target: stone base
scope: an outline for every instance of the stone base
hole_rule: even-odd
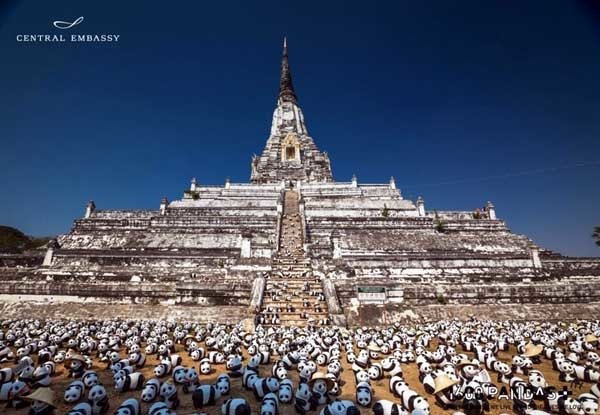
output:
[[[253,315],[248,312],[247,306],[212,306],[158,305],[137,304],[133,305],[115,304],[87,303],[83,304],[71,302],[59,303],[42,303],[23,301],[0,301],[0,314],[4,319],[15,318],[62,319],[74,318],[79,319],[104,319],[117,318],[138,320],[159,319],[182,319],[203,322],[235,323],[248,318],[252,321]]]
[[[474,316],[480,319],[513,320],[534,320],[547,321],[566,320],[589,319],[600,314],[600,302],[594,302],[583,304],[579,303],[559,304],[497,304],[475,305],[429,305],[423,306],[381,305],[364,305],[346,311],[346,317],[349,326],[354,327],[364,325],[384,325],[399,322],[403,323],[412,322],[425,322],[456,318],[464,320]]]

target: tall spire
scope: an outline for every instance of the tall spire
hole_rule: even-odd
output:
[[[292,81],[291,72],[289,67],[287,45],[287,40],[284,36],[283,48],[283,52],[281,68],[280,86],[279,99],[284,102],[291,102],[296,103],[297,98],[294,89]]]

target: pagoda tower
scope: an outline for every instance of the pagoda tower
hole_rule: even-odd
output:
[[[292,76],[289,64],[287,42],[284,37],[279,93],[276,107],[274,111],[270,135],[261,156],[254,156],[252,162],[251,182],[256,184],[267,183],[294,182],[298,181],[309,182],[333,182],[331,171],[330,161],[326,153],[320,151],[308,133],[302,110],[298,104],[297,97],[292,80]]]

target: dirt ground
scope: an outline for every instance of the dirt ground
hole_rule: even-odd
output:
[[[177,415],[183,415],[204,412],[212,415],[220,414],[220,404],[230,397],[244,397],[252,405],[252,414],[260,414],[260,404],[255,398],[252,392],[246,390],[241,386],[242,378],[231,378],[232,389],[229,396],[222,396],[217,405],[206,407],[201,411],[195,410],[192,404],[191,394],[185,394],[179,386],[180,407],[176,411]],[[110,401],[110,408],[107,414],[112,414],[125,399],[132,397],[139,399],[142,391],[133,391],[121,393],[114,391],[112,376],[105,363],[94,360],[93,369],[96,370],[109,395]],[[425,392],[418,378],[418,371],[415,363],[402,364],[404,378],[412,388],[428,399],[431,407],[431,413],[435,415],[448,414],[456,412],[452,410],[444,410],[435,404],[435,398]],[[65,388],[74,379],[66,377],[67,371],[63,365],[57,365],[57,374],[53,379],[51,387],[56,393],[56,399],[58,403],[57,414],[64,414],[73,407],[63,403],[62,398]],[[341,355],[343,368],[341,387],[342,393],[339,399],[346,399],[355,400],[354,376],[350,364],[346,363],[345,352]],[[389,377],[372,382],[374,394],[373,402],[382,399],[386,399],[395,402],[400,402],[388,389]],[[571,386],[558,380],[558,372],[553,370],[550,361],[542,359],[541,364],[534,365],[534,368],[541,370],[549,383],[559,389],[565,386]],[[490,402],[491,408],[489,414],[496,415],[504,413],[512,413],[512,401],[502,400],[494,400]],[[213,365],[214,371],[209,375],[199,375],[202,384],[214,383],[218,375],[226,373],[225,364]],[[187,367],[195,366],[198,371],[198,362],[194,362],[184,350],[183,345],[176,345],[176,351],[183,359],[183,365]],[[158,362],[155,356],[147,357],[146,365],[141,371],[147,379],[153,378],[153,368]],[[509,363],[516,351],[512,345],[508,352],[499,352],[497,358]],[[9,414],[22,415],[27,414],[28,409],[15,410],[6,408],[2,403],[0,409],[0,414]],[[293,404],[280,404],[280,415],[296,415]],[[264,377],[270,376],[271,364],[267,364],[260,367],[260,374]],[[584,384],[581,389],[575,389],[575,395],[589,391],[591,384]],[[298,374],[294,369],[288,372],[296,387],[298,381]],[[361,408],[361,415],[372,414],[371,408]],[[142,413],[146,415],[149,405],[142,402]],[[473,358],[472,354],[464,352],[459,345],[456,352],[464,353]],[[489,373],[493,382],[499,386],[493,373]],[[437,345],[433,341],[429,348],[434,349]],[[312,413],[318,414],[322,406]],[[126,357],[123,350],[120,357]],[[326,366],[319,369],[326,372]],[[245,355],[244,364],[249,360]],[[165,376],[161,382],[170,378]],[[275,357],[272,362],[279,358]]]

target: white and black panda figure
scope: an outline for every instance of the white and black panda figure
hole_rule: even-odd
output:
[[[144,385],[145,379],[143,374],[139,372],[135,372],[124,377],[120,377],[115,380],[115,389],[119,392],[125,392],[133,390],[138,390],[142,389],[143,385]]]
[[[258,372],[253,369],[249,368],[246,368],[243,375],[242,380],[242,384],[245,389],[249,390],[253,390],[254,384],[259,378]]]
[[[37,367],[33,372],[31,386],[34,387],[46,387],[50,386],[51,382],[51,376],[50,371],[47,366],[42,365]]]
[[[346,400],[334,400],[326,406],[320,411],[320,415],[360,415],[360,412],[358,408],[352,401]]]
[[[148,411],[148,415],[174,415],[174,412],[171,411],[168,406],[165,402],[156,402],[151,405]]]
[[[379,363],[375,363],[368,368],[367,372],[371,380],[378,380],[383,379],[384,375],[384,371],[382,365]]]
[[[402,393],[401,399],[403,407],[407,409],[410,413],[416,409],[418,409],[424,412],[424,415],[428,415],[430,411],[430,407],[428,401],[413,390],[409,389],[405,389]]]
[[[563,360],[555,361],[556,369],[560,372],[559,379],[560,381],[568,383],[574,382],[577,378],[575,371],[574,363],[567,359]]]
[[[271,392],[267,394],[263,397],[261,406],[260,415],[279,415],[278,404],[278,398],[276,394]]]
[[[298,352],[294,350],[288,353],[283,357],[281,361],[286,369],[289,370],[296,366],[299,362],[300,356]]]
[[[212,351],[208,352],[207,357],[208,358],[210,363],[217,364],[221,364],[225,363],[225,358],[223,354],[223,353],[216,351]]]
[[[285,379],[280,382],[280,386],[278,392],[278,397],[279,401],[285,404],[289,404],[293,402],[294,397],[293,382],[289,379]]]
[[[160,393],[159,397],[162,402],[166,403],[167,407],[172,410],[176,410],[180,403],[176,386],[172,383],[167,381],[162,384],[160,389]]]
[[[333,387],[333,383],[330,378],[328,378],[326,374],[320,372],[316,372],[313,376],[309,382],[309,386],[311,387],[312,397],[318,406],[319,405],[327,404],[330,401],[328,391]]]
[[[217,377],[216,381],[215,386],[222,396],[228,395],[230,393],[231,387],[231,381],[229,375],[225,374],[222,374]]]
[[[542,372],[536,369],[531,369],[528,374],[528,379],[529,389],[533,395],[533,400],[544,400],[548,392],[548,384]]]
[[[203,348],[197,348],[197,349],[190,351],[189,356],[190,354],[191,359],[195,361],[199,361],[205,357],[205,353]]]
[[[341,389],[339,385],[338,379],[335,375],[331,373],[326,373],[326,377],[330,379],[332,384],[328,392],[330,396],[339,396],[341,393]]]
[[[6,367],[0,369],[0,385],[13,381],[14,379],[15,374],[12,368],[8,367]]]
[[[304,415],[309,412],[315,409],[317,405],[316,404],[312,397],[312,393],[308,384],[306,383],[300,383],[295,393],[295,399],[294,408],[299,414]]]
[[[232,378],[239,377],[243,376],[244,370],[243,368],[242,357],[238,355],[233,355],[228,357],[226,364],[226,368],[229,372],[229,374]]]
[[[107,393],[103,385],[98,384],[93,386],[88,393],[88,400],[91,405],[93,415],[99,415],[104,414],[108,411],[109,407],[109,401]]]
[[[361,349],[356,357],[356,358],[353,364],[357,365],[358,366],[362,369],[366,370],[370,364],[370,356],[369,351],[365,349]]]
[[[82,398],[84,394],[85,388],[83,381],[78,380],[70,383],[65,390],[63,397],[64,402],[70,404],[76,403]]]
[[[114,413],[114,415],[141,415],[141,407],[140,403],[137,399],[133,398],[129,398],[124,401],[117,409]]]
[[[273,364],[271,371],[272,376],[275,377],[280,380],[280,381],[285,379],[289,376],[287,370],[280,361]]]
[[[370,382],[370,378],[368,372],[365,370],[359,370],[355,372],[355,380],[357,384],[363,382]]]
[[[215,386],[211,385],[200,385],[194,390],[192,394],[192,398],[193,404],[195,409],[201,409],[205,407],[205,406],[214,405],[221,396],[220,392]]]
[[[399,398],[401,397],[404,390],[409,388],[408,383],[400,376],[394,376],[390,379],[389,386],[389,391]]]
[[[134,352],[129,355],[129,363],[139,369],[144,367],[146,362],[146,358],[145,355],[140,352]]]
[[[233,399],[229,399],[224,402],[221,407],[221,415],[251,415],[251,407],[245,399],[239,398],[235,398]]]
[[[577,379],[585,382],[596,382],[600,381],[600,372],[593,368],[580,365],[574,365],[574,369],[575,375]]]
[[[373,410],[373,415],[408,415],[409,413],[403,409],[401,405],[395,403],[388,400],[380,400],[374,403],[372,410]]]
[[[267,393],[272,392],[277,392],[279,388],[279,382],[277,378],[273,377],[269,377],[267,378],[260,378],[255,381],[253,385],[253,389],[255,397],[260,401]]]
[[[180,365],[180,366],[175,367],[172,372],[172,376],[173,382],[177,385],[182,385],[186,383],[186,371],[185,367]]]
[[[590,388],[590,392],[595,396],[600,399],[600,382],[598,383],[597,383]]]
[[[167,376],[171,373],[172,369],[172,367],[170,363],[166,362],[162,362],[153,369],[155,377],[160,378]]]
[[[464,393],[464,398],[463,398],[460,406],[463,411],[466,415],[482,415],[490,410],[489,402],[486,395],[481,388],[476,382],[472,382],[465,388]]]
[[[85,356],[77,355],[73,354],[68,361],[69,367],[69,377],[76,378],[81,378],[86,369],[85,364]]]
[[[530,392],[528,384],[520,378],[515,376],[516,377],[511,378],[510,383],[511,394],[513,398],[513,410],[516,414],[521,415],[525,415],[529,411],[533,409],[537,409],[537,406],[533,400],[533,396]]]
[[[367,382],[361,382],[357,384],[355,393],[356,399],[357,404],[363,407],[370,407],[372,402],[372,389],[371,385]]]
[[[92,408],[90,404],[86,402],[83,402],[76,405],[68,412],[67,411],[67,415],[92,415]]]
[[[391,377],[396,376],[402,376],[402,368],[400,363],[398,359],[391,357],[389,357],[382,360],[381,363],[382,368],[387,375]]]
[[[211,362],[210,362],[209,358],[204,358],[200,361],[199,370],[200,374],[205,375],[209,375],[213,370],[211,366]]]
[[[141,394],[141,400],[146,403],[153,402],[159,396],[161,383],[159,379],[154,378],[145,382]]]
[[[26,396],[26,399],[32,403],[28,412],[28,415],[54,415],[55,411],[55,406],[53,402],[53,393],[48,387],[42,387],[37,389],[32,393]]]
[[[578,396],[578,400],[581,404],[581,407],[583,411],[584,415],[595,415],[598,413],[599,405],[599,398],[591,393],[583,393]]]
[[[571,396],[566,396],[560,393],[553,393],[549,394],[545,402],[544,410],[564,415],[581,415],[583,412],[581,403],[578,400]]]

